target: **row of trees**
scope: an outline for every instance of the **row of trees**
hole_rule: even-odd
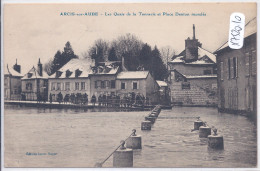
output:
[[[112,61],[122,61],[122,57],[124,57],[124,62],[126,69],[130,71],[143,70],[149,70],[150,72],[156,80],[162,80],[167,78],[168,74],[166,65],[168,60],[162,60],[166,57],[168,58],[173,56],[172,50],[170,48],[163,48],[161,52],[167,52],[168,49],[169,54],[163,53],[166,56],[161,56],[161,53],[156,46],[152,49],[149,44],[143,42],[135,36],[131,34],[125,34],[127,35],[120,36],[116,39],[111,42],[101,39],[96,40],[90,48],[88,52],[85,56],[86,58],[90,57],[91,59],[95,59],[96,63],[103,62],[107,60]]]
[[[85,58],[90,58],[95,60],[97,64],[108,60],[111,61],[122,61],[122,57],[124,57],[124,62],[126,69],[130,71],[145,70],[149,70],[150,72],[156,80],[162,80],[168,77],[168,73],[166,65],[168,60],[174,55],[174,51],[170,47],[162,48],[160,52],[157,47],[152,48],[149,44],[145,43],[139,39],[134,35],[130,34],[126,34],[118,37],[118,38],[110,42],[102,39],[97,39],[94,43],[89,49],[83,56]],[[70,42],[67,42],[62,52],[58,50],[52,59],[46,64],[44,68],[46,72],[50,75],[54,73],[58,70],[69,61],[74,58],[78,58],[78,56],[74,54],[74,52],[71,46]]]

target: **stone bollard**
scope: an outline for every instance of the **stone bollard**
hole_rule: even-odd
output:
[[[207,138],[209,134],[210,136],[211,134],[211,128],[210,128],[206,126],[200,126],[199,129],[199,137],[202,138]]]
[[[141,126],[141,130],[151,130],[151,124],[153,124],[149,121],[142,121]]]
[[[213,135],[209,135],[208,138],[208,147],[213,149],[217,149],[221,150],[224,149],[224,141],[223,136],[217,135],[217,129],[215,129],[217,128],[213,129],[214,134]]]
[[[147,116],[149,117],[145,117],[145,120],[147,120],[151,122],[152,124],[155,123],[156,118],[155,117],[151,117]]]
[[[197,121],[194,122],[194,130],[199,130],[199,127],[203,125],[203,123],[199,118],[201,117],[198,117]]]
[[[156,115],[154,116],[158,117],[159,113],[158,112],[154,112],[154,111],[150,114]]]
[[[152,113],[152,114],[149,115],[149,117],[153,117],[157,118],[157,116],[156,115]]]
[[[133,133],[126,141],[126,148],[137,149],[142,149],[142,144],[141,135],[136,135],[136,131],[137,130],[133,129]]]
[[[134,150],[130,149],[124,147],[125,141],[121,141],[121,147],[117,150],[114,152],[113,157],[113,167],[133,167],[133,151]]]

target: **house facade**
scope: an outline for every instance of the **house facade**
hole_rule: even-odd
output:
[[[48,95],[48,75],[47,73],[43,71],[42,65],[39,58],[39,60],[38,65],[36,69],[34,66],[23,76],[21,80],[22,84],[22,88],[21,99],[24,100],[45,100],[46,102]]]
[[[7,65],[4,70],[4,99],[7,100],[20,100],[21,98],[21,79],[23,76],[21,73],[21,66],[17,64],[17,61],[16,63],[13,67],[9,67],[7,63]]]
[[[90,92],[91,96],[95,95],[97,97],[100,95],[116,95],[118,87],[117,88],[116,82],[117,74],[119,73],[120,69],[120,67],[119,66],[114,64],[115,63],[111,63],[102,65],[92,67],[92,72],[90,75],[90,87],[91,91]]]
[[[89,61],[85,59],[71,59],[70,61],[57,71],[49,77],[49,90],[48,97],[52,96],[52,101],[57,101],[58,95],[60,93],[61,93],[63,97],[74,94],[75,95],[79,93],[81,94],[85,94],[85,92],[88,96],[90,93],[90,83],[89,74],[92,73],[90,60]]]
[[[193,24],[193,39],[187,38],[185,41],[185,49],[178,55],[173,57],[171,61],[168,63],[170,74],[168,80],[170,86],[171,92],[171,102],[176,105],[193,105],[212,106],[216,106],[218,101],[217,90],[217,73],[216,56],[212,53],[202,48],[202,44],[195,37],[195,27]]]
[[[159,97],[159,88],[160,88],[158,84],[154,79],[149,72],[150,71],[125,71],[119,73],[116,78],[117,79],[116,81],[117,93],[122,95],[132,93],[130,94],[140,95],[144,97],[149,99],[149,103],[152,104],[158,103]]]
[[[243,113],[254,114],[256,117],[257,107],[257,60],[256,41],[257,37],[256,30],[256,18],[255,18],[246,24],[244,37],[244,46],[240,49],[231,49],[227,43],[220,47],[216,52],[217,56],[218,72],[218,85],[219,89],[218,93],[219,99],[218,107],[220,111],[235,113],[239,112]]]

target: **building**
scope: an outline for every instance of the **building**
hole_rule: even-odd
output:
[[[22,84],[22,100],[47,100],[48,94],[48,75],[45,71],[44,73],[42,65],[39,58],[37,69],[33,66],[24,76],[21,80]]]
[[[13,67],[9,67],[7,63],[7,65],[4,69],[4,99],[7,100],[20,100],[21,98],[21,79],[23,76],[21,73],[21,66],[17,64],[17,60],[16,63]]]
[[[219,100],[218,107],[220,111],[230,112],[235,113],[239,112],[252,114],[253,113],[256,117],[257,105],[257,86],[256,82],[257,76],[257,57],[256,46],[257,30],[256,17],[246,24],[245,28],[244,39],[244,46],[240,49],[232,49],[228,46],[228,42],[219,48],[216,52],[217,56],[218,74],[218,86],[219,90],[218,92]]]
[[[105,62],[103,63],[92,67],[92,72],[90,75],[90,92],[91,96],[94,95],[97,97],[100,95],[115,95],[118,88],[116,84],[116,82],[117,74],[121,71],[120,66],[117,62]]]
[[[49,77],[49,96],[52,95],[52,99],[53,101],[57,101],[58,94],[61,93],[65,98],[65,95],[78,94],[78,93],[83,94],[87,93],[89,96],[90,92],[90,81],[89,76],[92,72],[91,66],[91,62],[85,59],[71,59],[70,61]]]
[[[127,71],[125,67],[123,66],[123,62],[119,61],[110,61],[95,63],[86,59],[72,59],[55,73],[49,77],[49,99],[52,95],[52,101],[58,101],[58,94],[62,93],[63,98],[67,95],[88,94],[88,100],[90,101],[93,94],[96,98],[97,101],[101,94],[101,97],[107,97],[111,98],[116,96],[122,99],[127,95],[139,94],[143,97],[148,97],[151,103],[154,103],[158,101],[159,94],[159,86],[148,71]]]
[[[170,105],[170,101],[171,101],[170,97],[171,97],[170,93],[170,89],[167,83],[168,82],[157,80],[156,81],[159,86],[159,103],[165,105]]]
[[[149,71],[122,71],[124,72],[120,72],[117,76],[116,79],[117,94],[128,94],[130,93],[136,95],[141,95],[141,96],[149,99],[149,103],[153,104],[158,103],[159,95],[159,86],[152,76]]]
[[[212,53],[202,48],[202,45],[195,36],[195,27],[193,24],[193,39],[187,38],[185,41],[185,49],[178,55],[173,57],[171,61],[168,64],[170,72],[169,80],[168,78],[171,91],[171,103],[178,105],[195,105],[217,106],[217,73],[216,56]]]

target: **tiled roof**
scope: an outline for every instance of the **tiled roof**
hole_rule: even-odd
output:
[[[14,71],[13,67],[9,67],[7,63],[7,65],[8,66],[4,67],[4,74],[6,75],[10,75],[18,77],[22,77],[25,75],[23,75],[15,70]]]
[[[48,75],[45,71],[42,71],[42,76],[40,76],[40,75],[35,67],[33,66],[31,70],[30,69],[28,73],[27,71],[27,75],[26,73],[23,78],[22,79],[22,80],[31,79],[41,78],[42,79],[48,79],[49,76]]]
[[[119,68],[120,67],[114,66],[111,64],[105,66],[91,67],[94,65],[91,60],[85,59],[71,59],[70,61],[57,71],[59,72],[57,73],[52,74],[49,78],[86,78],[90,76],[91,75],[109,75],[116,74]]]
[[[217,75],[215,74],[211,75],[182,75],[184,76],[188,79],[192,79],[205,78],[217,78]]]
[[[117,75],[117,79],[146,79],[149,73],[149,71],[127,71],[125,72],[121,72]]]
[[[85,59],[71,59],[70,61],[58,70],[59,74],[58,76],[56,73],[52,74],[49,78],[75,78],[76,76],[75,72],[78,71],[76,70],[80,71],[80,73],[78,77],[87,77],[92,73],[91,66],[91,62],[89,60]],[[69,75],[65,73],[70,72],[70,74]]]
[[[193,64],[212,64],[216,63],[216,56],[212,53],[200,47],[198,47],[198,60],[196,61],[191,62],[187,63],[184,61],[184,57],[183,55],[179,56],[178,56],[174,59],[169,63],[178,63]],[[209,58],[210,60],[209,62],[206,58]]]

